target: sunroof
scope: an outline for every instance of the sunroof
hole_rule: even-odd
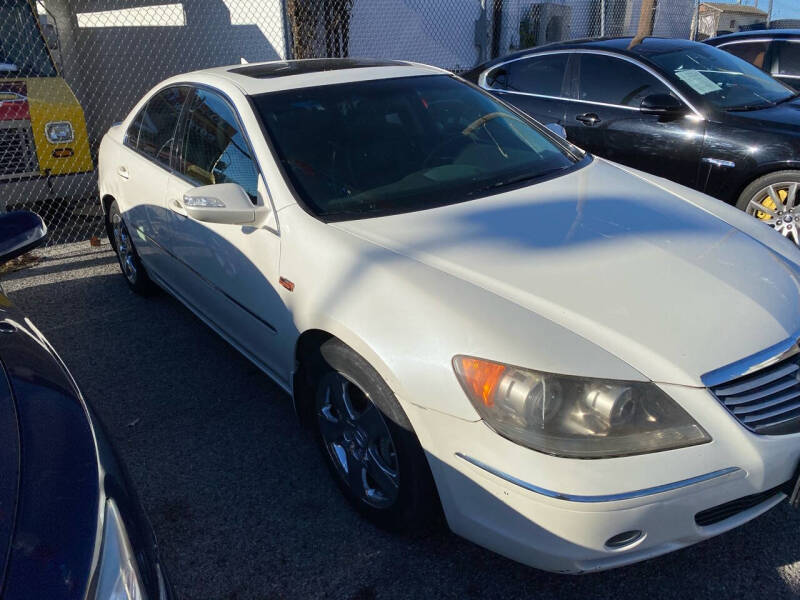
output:
[[[368,67],[394,66],[408,64],[399,61],[351,58],[324,58],[320,59],[312,59],[274,62],[237,67],[229,70],[230,72],[255,78],[262,79],[319,72]]]

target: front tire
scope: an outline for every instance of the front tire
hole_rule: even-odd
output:
[[[134,245],[128,229],[124,222],[116,200],[111,203],[108,213],[108,229],[109,239],[118,259],[123,276],[131,289],[141,295],[147,295],[152,292],[154,286],[148,276]]]
[[[745,188],[738,200],[736,206],[770,226],[782,235],[800,245],[800,232],[798,228],[800,221],[800,171],[786,170],[768,174],[757,179]]]
[[[376,371],[359,355],[339,340],[332,339],[325,342],[319,350],[319,365],[315,370],[315,423],[316,437],[331,473],[344,494],[357,511],[377,526],[390,530],[421,530],[432,524],[439,505],[432,476],[424,453],[404,412],[392,392]]]

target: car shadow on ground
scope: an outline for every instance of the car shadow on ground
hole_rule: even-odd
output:
[[[76,254],[78,271],[54,269],[51,261],[9,276],[1,281],[12,300],[27,313],[58,350],[109,429],[151,517],[179,597],[197,599],[296,598],[484,598],[694,598],[795,597],[800,591],[800,515],[784,504],[754,522],[702,544],[634,566],[604,573],[574,577],[540,572],[495,555],[442,530],[415,537],[382,533],[358,517],[339,494],[310,435],[297,424],[288,396],[178,302],[162,292],[142,299],[129,291],[106,244],[96,255]]]

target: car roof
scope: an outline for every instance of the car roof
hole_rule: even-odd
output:
[[[714,45],[725,42],[739,39],[762,38],[789,39],[797,38],[800,39],[800,29],[770,29],[766,30],[753,30],[736,32],[715,37],[705,40],[705,43]]]
[[[313,59],[284,60],[224,66],[192,72],[176,78],[201,82],[213,79],[221,79],[233,84],[247,95],[252,95],[290,89],[359,81],[450,73],[442,69],[412,62],[354,58],[315,58]]]
[[[494,59],[476,68],[481,70],[491,66],[534,54],[551,51],[590,49],[608,51],[633,57],[647,57],[683,49],[700,43],[684,39],[653,37],[647,37],[634,47],[628,49],[633,37],[606,37],[602,38],[589,38],[553,43],[526,49]]]

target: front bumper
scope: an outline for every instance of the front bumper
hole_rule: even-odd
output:
[[[781,436],[758,436],[747,431],[704,389],[663,385],[664,390],[683,405],[712,436],[713,442],[679,450],[612,459],[584,460],[558,458],[524,448],[497,435],[481,421],[469,422],[410,405],[407,411],[428,456],[448,522],[453,532],[507,557],[540,569],[568,573],[598,571],[634,563],[697,543],[738,526],[771,509],[787,497],[784,486],[794,479],[800,459],[800,434]],[[769,494],[756,497],[742,509],[718,513],[724,517],[704,526],[695,521],[698,513],[770,490]],[[605,544],[610,538],[632,530],[643,534],[627,546],[612,549]]]
[[[27,205],[36,202],[60,199],[73,200],[89,198],[96,194],[97,186],[97,179],[96,172],[92,171],[62,175],[36,176],[27,178],[10,180],[0,180],[0,211],[19,205]]]

